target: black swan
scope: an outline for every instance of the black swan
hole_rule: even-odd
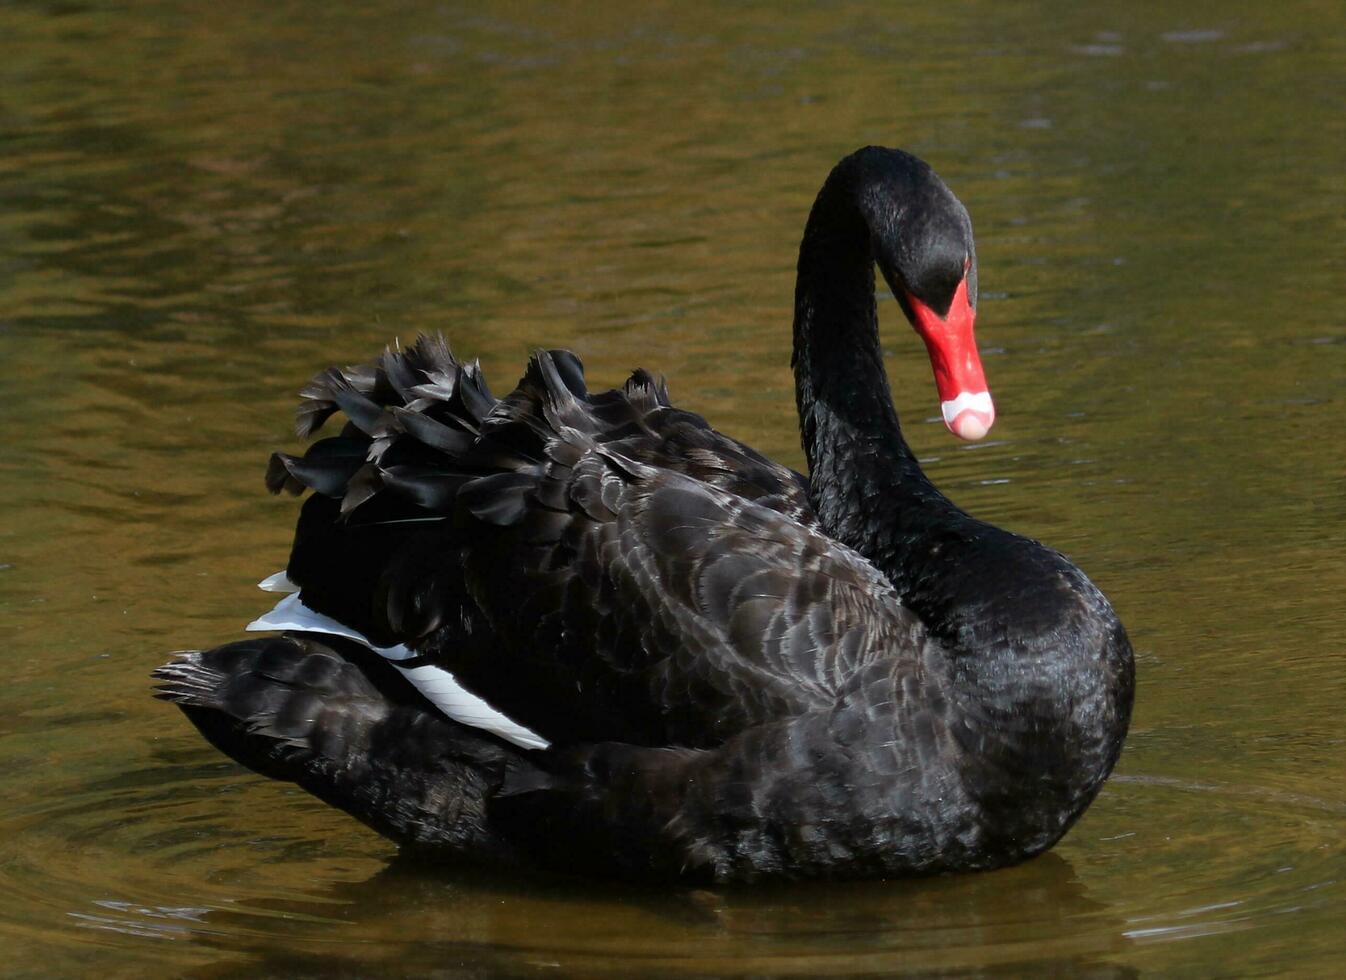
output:
[[[967,516],[931,485],[902,437],[881,360],[875,300],[875,263],[928,348],[947,426],[965,439],[983,436],[994,416],[973,339],[978,274],[969,217],[929,165],[902,151],[869,146],[840,161],[811,208],[798,259],[793,358],[807,479],[671,406],[662,380],[638,370],[620,390],[589,393],[578,358],[564,350],[537,352],[513,393],[493,398],[476,364],[460,363],[442,339],[423,338],[364,367],[322,373],[303,391],[298,429],[307,436],[339,409],[348,419],[340,434],[314,443],[302,458],[276,453],[266,475],[271,492],[314,490],[302,507],[288,567],[261,586],[290,593],[252,628],[283,633],[181,654],[156,671],[160,687],[219,749],[262,774],[294,782],[403,845],[460,861],[626,876],[732,881],[893,876],[1000,867],[1039,854],[1058,840],[1094,798],[1121,752],[1133,701],[1133,656],[1124,630],[1103,594],[1061,553]]]

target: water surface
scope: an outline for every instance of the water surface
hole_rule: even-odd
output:
[[[1345,613],[1346,459],[1339,430],[1346,384],[1342,233],[1346,231],[1346,14],[1338,3],[1141,3],[1102,13],[1067,4],[955,3],[902,12],[868,4],[645,5],[615,13],[568,5],[136,5],[28,4],[0,10],[0,575],[0,797],[0,970],[16,976],[84,973],[323,974],[847,975],[901,972],[1328,973],[1346,957]],[[299,791],[244,773],[205,745],[174,709],[149,699],[148,673],[171,649],[229,641],[265,604],[251,584],[284,564],[296,505],[261,491],[268,452],[296,446],[289,421],[297,387],[327,363],[364,361],[394,337],[441,329],[505,389],[536,344],[576,349],[596,382],[615,383],[638,364],[665,372],[676,400],[780,459],[801,466],[787,356],[795,248],[813,192],[835,159],[869,141],[903,146],[931,160],[968,206],[979,233],[981,342],[1001,418],[988,442],[956,446],[939,425],[929,370],[891,300],[881,305],[892,382],[908,434],[936,480],[969,511],[1065,549],[1110,594],[1138,649],[1135,726],[1116,775],[1068,838],[1045,858],[999,873],[924,881],[748,890],[646,890],[403,866],[390,845]]]

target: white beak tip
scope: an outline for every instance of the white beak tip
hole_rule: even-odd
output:
[[[988,391],[974,393],[962,392],[956,398],[943,401],[941,405],[942,416],[948,429],[958,438],[968,441],[975,441],[984,437],[989,431],[995,421],[995,412],[994,405]]]

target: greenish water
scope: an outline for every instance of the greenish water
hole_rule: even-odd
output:
[[[1345,457],[1346,10],[1339,3],[1293,0],[1097,8],[1070,3],[644,5],[615,12],[577,5],[20,4],[0,7],[0,666],[0,971],[13,976],[383,974],[835,975],[928,972],[1328,974],[1346,964]],[[393,337],[440,329],[505,389],[532,345],[571,346],[601,383],[641,364],[667,373],[675,399],[778,458],[800,466],[788,357],[794,251],[815,188],[837,157],[869,141],[903,146],[931,160],[968,206],[978,230],[982,293],[978,330],[1001,419],[987,443],[956,446],[942,429],[920,343],[883,304],[890,371],[909,436],[938,482],[968,510],[1067,550],[1112,597],[1136,644],[1140,678],[1134,727],[1117,774],[1079,826],[1047,857],[1001,873],[926,881],[745,891],[653,891],[404,867],[386,842],[296,790],[246,774],[206,747],[174,709],[150,699],[148,672],[172,649],[228,641],[265,606],[252,584],[283,564],[296,507],[261,490],[267,453],[290,445],[295,390],[327,363],[363,361]]]

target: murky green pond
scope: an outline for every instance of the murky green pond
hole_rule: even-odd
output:
[[[972,972],[1327,974],[1346,965],[1346,441],[1340,428],[1346,397],[1346,7],[1317,0],[1205,3],[1084,6],[1072,3],[628,5],[290,4],[22,4],[0,7],[0,802],[0,971],[8,975],[602,974],[752,976]],[[983,297],[978,327],[1001,418],[991,441],[960,447],[942,430],[920,344],[885,303],[889,367],[909,435],[937,480],[967,509],[1067,550],[1111,595],[1138,649],[1139,687],[1134,728],[1116,777],[1057,850],[1018,869],[964,878],[747,891],[655,890],[473,875],[399,864],[392,846],[297,790],[248,775],[212,751],[171,707],[150,699],[148,671],[172,649],[226,642],[265,606],[252,584],[284,563],[296,506],[262,492],[268,452],[290,445],[294,391],[321,366],[364,360],[391,338],[439,328],[507,388],[532,345],[572,346],[600,382],[643,364],[667,373],[675,398],[775,456],[801,466],[787,356],[795,247],[816,186],[838,156],[868,141],[905,146],[932,161],[969,207],[978,229]]]

